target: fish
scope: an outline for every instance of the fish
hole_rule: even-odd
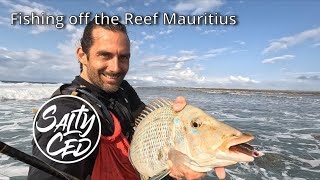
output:
[[[256,150],[250,145],[246,143],[254,139],[254,137],[247,133],[243,133],[232,127],[217,120],[200,109],[187,103],[181,111],[175,111],[174,106],[177,100],[173,102],[167,99],[156,99],[145,107],[141,114],[136,118],[133,137],[130,145],[129,154],[129,158],[132,164],[140,174],[142,179],[161,179],[170,173],[170,167],[177,163],[181,163],[196,172],[210,172],[215,167],[221,167],[235,164],[239,162],[249,162],[253,161],[255,157],[259,157],[264,154]]]

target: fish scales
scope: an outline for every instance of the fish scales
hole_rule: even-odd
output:
[[[157,107],[151,106],[149,105],[147,109],[150,108],[151,112],[146,116],[142,115],[142,119],[143,119],[135,129],[134,140],[131,144],[130,150],[130,154],[134,154],[134,156],[130,156],[132,162],[134,162],[134,166],[138,169],[144,174],[149,176],[153,176],[158,172],[165,170],[167,166],[166,158],[162,148],[166,146],[170,146],[170,141],[172,135],[170,126],[172,117],[174,113],[172,109],[172,102],[161,100],[155,102]],[[171,144],[173,143],[171,140]],[[148,168],[145,167],[148,166]]]

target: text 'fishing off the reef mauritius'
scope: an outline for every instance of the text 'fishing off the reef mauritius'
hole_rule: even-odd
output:
[[[238,23],[236,15],[221,15],[217,12],[213,13],[208,13],[206,12],[202,15],[180,15],[177,13],[164,13],[156,12],[152,15],[136,15],[133,13],[125,13],[123,16],[123,23],[127,25],[158,25],[160,22],[164,25],[222,25],[235,25]],[[114,24],[122,21],[121,16],[115,15],[111,16],[104,13],[93,14],[93,16],[91,12],[82,12],[78,15],[73,15],[66,18],[64,15],[49,15],[42,11],[40,15],[33,12],[27,14],[20,12],[11,13],[11,25],[54,25],[58,29],[64,28],[66,22],[71,25],[78,25],[87,24],[90,20],[90,19],[98,17],[98,16],[105,17],[106,23],[110,23]]]

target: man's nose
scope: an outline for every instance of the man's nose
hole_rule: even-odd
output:
[[[110,65],[109,63],[108,68],[111,72],[116,73],[120,72],[120,66],[118,57],[114,57],[110,62]]]

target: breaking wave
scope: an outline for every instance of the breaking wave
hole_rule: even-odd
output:
[[[22,82],[20,83],[11,83],[1,82],[0,80],[0,100],[38,100],[48,98],[52,95],[51,94],[62,84],[47,84]]]

